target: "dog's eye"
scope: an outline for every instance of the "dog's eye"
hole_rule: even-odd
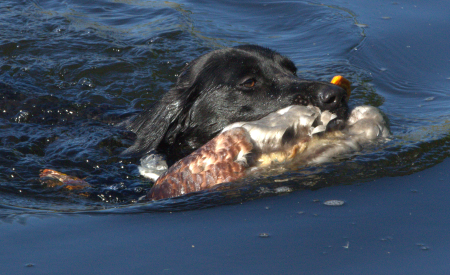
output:
[[[252,78],[250,79],[248,79],[244,81],[241,85],[243,85],[245,87],[250,88],[255,86],[256,82],[256,80]]]

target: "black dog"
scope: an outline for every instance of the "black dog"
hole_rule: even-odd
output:
[[[313,105],[318,107],[322,110],[329,110],[337,115],[341,120],[346,118],[348,111],[345,90],[336,85],[325,82],[303,80],[297,77],[295,64],[289,59],[269,49],[253,45],[245,45],[236,47],[217,50],[204,55],[189,63],[182,71],[175,86],[167,93],[157,105],[144,111],[128,123],[127,128],[137,134],[137,138],[134,144],[123,153],[127,154],[142,155],[154,150],[166,154],[171,162],[175,161],[187,155],[213,138],[226,126],[237,121],[252,121],[257,120],[275,111],[291,105]]]

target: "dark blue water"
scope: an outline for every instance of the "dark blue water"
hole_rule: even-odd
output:
[[[314,265],[302,263],[293,256],[304,243],[290,242],[291,238],[308,241],[301,254],[304,259],[319,257],[326,251],[330,257],[321,259],[336,264],[320,270],[337,273],[348,267],[347,260],[359,259],[360,272],[372,254],[381,263],[388,250],[396,252],[396,258],[423,257],[426,252],[441,264],[436,252],[442,253],[438,239],[448,239],[448,235],[437,228],[448,225],[448,201],[442,195],[448,184],[448,178],[438,174],[449,170],[450,107],[450,5],[445,1],[244,1],[89,1],[14,1],[0,1],[0,223],[8,223],[5,238],[16,238],[17,247],[11,247],[14,268],[22,268],[28,262],[52,262],[55,268],[63,258],[39,258],[37,247],[19,248],[36,238],[50,244],[50,234],[32,233],[35,225],[45,232],[64,234],[57,229],[61,224],[70,228],[92,223],[88,230],[112,231],[122,235],[123,228],[115,227],[116,221],[132,224],[125,230],[145,232],[144,219],[162,238],[151,239],[162,247],[172,235],[171,245],[176,249],[176,241],[190,236],[194,239],[204,238],[226,249],[216,257],[234,259],[234,263],[248,271],[258,261],[237,251],[245,251],[269,263],[276,260],[272,274],[278,270],[292,273],[300,267],[316,274]],[[379,107],[388,116],[393,134],[393,140],[381,147],[371,148],[346,160],[317,167],[303,168],[281,175],[249,180],[229,190],[204,193],[156,203],[140,204],[135,201],[151,187],[146,180],[138,176],[135,159],[118,158],[118,154],[132,143],[132,135],[116,125],[157,100],[169,89],[186,62],[210,50],[247,43],[266,46],[292,58],[303,78],[328,81],[335,75],[342,74],[353,83],[352,105],[368,104]],[[39,170],[49,168],[86,179],[92,185],[88,197],[44,186],[38,181]],[[333,199],[345,199],[348,205],[340,210],[319,208],[325,217],[316,222],[313,215],[320,203],[310,203],[314,199]],[[60,244],[70,240],[91,239],[86,244],[100,247],[113,239],[112,235],[101,240],[82,231],[72,230],[67,238],[54,240]],[[256,235],[269,228],[278,238],[270,238],[265,249],[278,250],[284,249],[291,258],[268,252],[262,248]],[[145,236],[121,241],[119,251],[129,250]],[[299,225],[316,237],[298,236],[288,230]],[[348,238],[352,243],[370,241],[359,247],[359,252],[344,248]],[[52,216],[49,212],[89,211],[76,216]],[[422,210],[414,220],[405,220],[405,215],[420,205]],[[208,255],[217,249],[205,244],[203,258],[215,263]],[[273,191],[279,187],[289,187],[287,197]],[[300,221],[294,220],[300,210],[311,216]],[[253,215],[253,226],[243,227],[241,222]],[[189,250],[177,255],[187,266]],[[402,270],[403,260],[389,262],[397,270]],[[179,269],[156,265],[159,273],[167,269],[179,273]],[[44,269],[26,270],[43,274],[53,266],[46,265]],[[183,212],[171,217],[168,211],[210,209]],[[219,228],[233,228],[235,239]],[[174,229],[180,227],[191,231],[187,236]],[[32,258],[20,257],[22,250],[31,252]],[[414,186],[410,185],[417,176],[425,177]],[[347,228],[354,222],[362,226],[357,230]],[[46,249],[54,253],[59,249],[56,244]],[[215,264],[205,266],[207,271],[217,270]],[[102,209],[114,216],[98,216]],[[441,213],[438,219],[426,220],[437,212]],[[87,260],[71,250],[65,253]],[[416,236],[416,232],[422,232],[429,239]],[[230,257],[233,253],[241,255],[240,260]],[[127,258],[119,266],[124,267],[131,260]],[[111,265],[107,257],[102,259],[105,265]],[[249,237],[253,244],[244,249]],[[280,263],[292,264],[291,270]],[[278,214],[291,218],[277,219]],[[339,227],[333,232],[334,221]],[[234,272],[239,269],[222,269]]]

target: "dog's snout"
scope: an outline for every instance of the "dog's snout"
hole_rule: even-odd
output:
[[[337,85],[329,83],[316,81],[302,81],[295,83],[297,84],[294,89],[301,92],[297,94],[293,101],[294,104],[303,105],[305,106],[310,104],[314,106],[319,107],[323,111],[328,110],[337,115],[341,118],[345,118],[348,113],[347,97],[347,93],[344,89]]]
[[[346,105],[346,91],[340,87],[335,85],[331,85],[323,87],[317,91],[317,106],[324,110],[333,110],[341,107]]]
[[[337,101],[338,98],[337,97],[336,93],[332,92],[328,92],[321,95],[321,99],[324,104],[331,104]]]

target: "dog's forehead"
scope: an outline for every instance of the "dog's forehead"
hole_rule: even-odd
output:
[[[192,85],[192,83],[199,81],[204,83],[213,82],[222,82],[226,83],[240,81],[244,78],[249,77],[256,77],[271,78],[275,75],[295,74],[297,69],[292,61],[286,57],[278,53],[267,48],[253,45],[246,45],[233,48],[220,49],[210,52],[199,57],[186,65],[180,74],[176,84],[181,85]]]
[[[295,72],[296,70],[295,66],[291,60],[275,52],[269,52],[251,51],[233,48],[225,50],[213,52],[201,65],[205,65],[206,68],[219,70],[218,73],[226,73],[233,77],[237,77],[248,74],[253,74],[268,75],[272,76],[277,73],[287,72],[285,71]]]

